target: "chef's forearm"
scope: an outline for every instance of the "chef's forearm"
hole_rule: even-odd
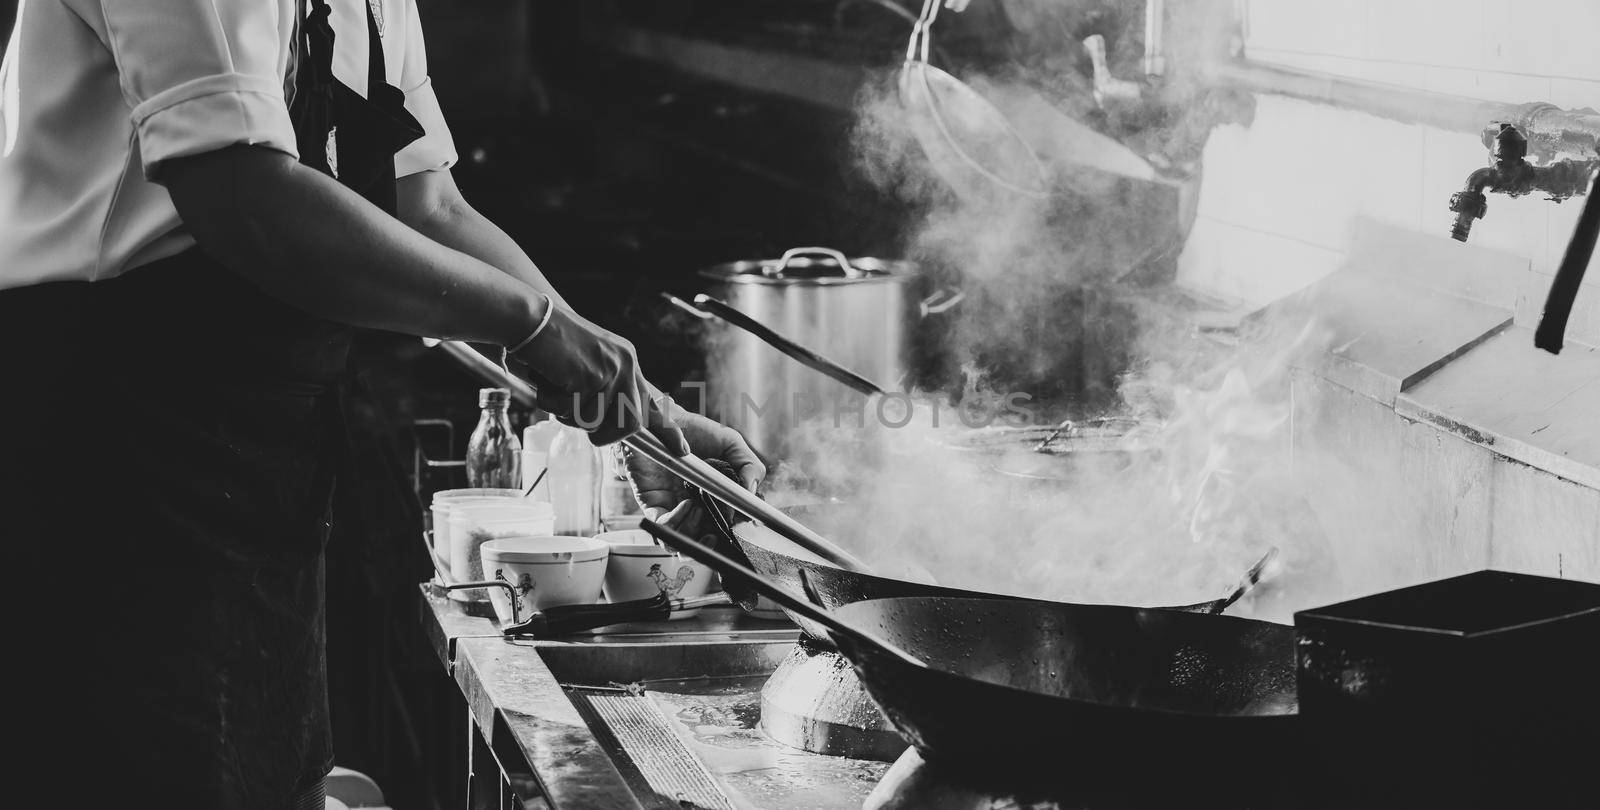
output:
[[[410,334],[509,345],[520,341],[543,314],[544,296],[481,260],[423,236],[327,176],[299,164],[286,154],[256,147],[236,147],[167,162],[157,179],[168,188],[181,219],[203,249],[274,297],[329,320]]]
[[[402,178],[398,184],[400,220],[441,244],[472,256],[510,276],[550,296],[561,305],[570,307],[522,248],[500,228],[473,208],[460,193],[449,170],[439,170],[419,173]]]

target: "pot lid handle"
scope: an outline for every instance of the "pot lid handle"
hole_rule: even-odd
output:
[[[769,277],[781,277],[791,261],[802,256],[821,256],[833,259],[846,278],[857,278],[865,276],[865,272],[851,265],[843,253],[831,248],[815,246],[813,247],[798,247],[787,250],[775,265],[763,265],[762,270],[763,274]]]

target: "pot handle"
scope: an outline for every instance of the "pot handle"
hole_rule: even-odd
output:
[[[851,278],[863,277],[865,273],[851,265],[843,253],[832,248],[817,246],[791,248],[784,253],[775,265],[764,265],[762,269],[763,274],[769,276],[781,275],[793,260],[802,256],[821,256],[833,259],[846,277]]]
[[[960,304],[965,299],[965,291],[952,287],[940,287],[928,296],[920,300],[918,304],[919,316],[925,318],[932,314],[941,314]]]

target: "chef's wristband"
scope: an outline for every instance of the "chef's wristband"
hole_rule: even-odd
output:
[[[546,303],[546,311],[532,332],[514,346],[508,348],[507,352],[512,355],[517,354],[539,336],[551,321],[555,307],[553,299],[548,294],[540,292]]]
[[[548,325],[552,318],[555,306],[553,299],[548,294],[540,292],[540,295],[544,297],[546,304],[545,312],[540,320],[531,333],[512,347],[501,347],[499,357],[499,365],[502,371],[509,377],[511,373],[508,363],[508,358],[518,353],[532,342]]]

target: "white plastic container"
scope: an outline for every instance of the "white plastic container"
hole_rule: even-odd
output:
[[[594,538],[610,545],[610,555],[605,577],[604,593],[607,601],[614,603],[650,598],[664,592],[673,598],[688,599],[705,595],[713,579],[711,569],[698,561],[655,543],[647,532],[640,530],[621,530],[601,534]],[[675,612],[670,615],[671,620],[688,619],[699,614],[700,608]]]
[[[517,589],[518,611],[523,619],[532,611],[563,605],[597,603],[599,599],[608,562],[609,545],[592,538],[546,535],[542,536],[509,536],[488,541],[482,545],[482,561],[487,579],[500,579],[512,583]],[[512,621],[512,601],[503,588],[491,588],[488,593],[496,614],[502,624]]]
[[[452,505],[448,516],[450,541],[449,572],[455,582],[479,581],[485,578],[481,562],[481,545],[499,537],[553,534],[554,518],[550,503],[517,498],[515,505],[494,500],[486,502],[469,501]],[[481,590],[450,591],[450,597],[459,601],[483,601],[488,597]]]
[[[557,534],[591,537],[600,531],[600,493],[602,465],[599,449],[592,445],[586,432],[578,429],[564,426],[552,442],[548,461],[551,501],[555,510]]]
[[[535,500],[550,501],[550,478],[546,471],[548,465],[550,447],[555,437],[561,430],[563,426],[550,417],[524,428],[521,469],[522,473],[522,486],[525,491],[536,479],[540,480],[528,496]]]
[[[448,512],[452,504],[471,500],[517,498],[521,496],[520,490],[497,488],[464,488],[434,492],[430,508],[432,519],[431,549],[438,560],[448,564],[450,546],[449,539]]]

